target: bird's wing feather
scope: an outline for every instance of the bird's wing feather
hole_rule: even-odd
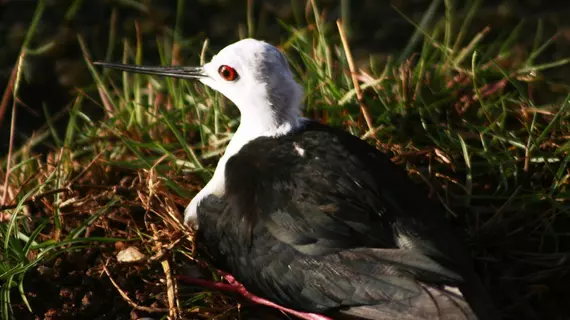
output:
[[[322,130],[309,130],[277,139],[261,138],[244,146],[240,152],[229,160],[226,167],[226,191],[229,202],[238,213],[253,224],[263,223],[274,237],[305,254],[317,255],[344,249],[365,247],[413,249],[439,259],[444,259],[452,251],[458,255],[460,250],[441,235],[442,221],[440,212],[430,212],[429,205],[414,189],[413,183],[388,159],[375,149],[359,139],[346,133],[331,132]],[[300,148],[304,152],[296,152]]]

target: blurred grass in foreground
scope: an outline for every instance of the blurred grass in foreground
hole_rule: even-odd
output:
[[[335,25],[326,23],[312,0],[305,26],[282,25],[291,35],[279,45],[290,59],[291,65],[306,90],[305,115],[343,128],[366,139],[390,155],[447,208],[457,225],[467,230],[481,274],[506,318],[517,319],[535,316],[552,319],[565,317],[561,294],[570,290],[562,285],[570,267],[564,258],[569,249],[569,186],[570,114],[567,85],[548,82],[541,74],[546,69],[566,65],[570,59],[536,65],[535,61],[551,42],[537,30],[533,50],[522,56],[511,50],[524,35],[510,29],[491,41],[485,37],[489,29],[480,30],[472,39],[466,39],[478,2],[463,8],[464,16],[460,22],[450,1],[446,1],[446,18],[435,22],[435,9],[443,1],[434,1],[402,54],[380,65],[372,57],[368,66],[357,71],[364,101],[373,119],[373,131],[365,126],[350,75],[346,56]],[[30,300],[28,292],[43,275],[37,272],[41,265],[55,269],[56,257],[71,252],[96,252],[88,268],[96,279],[118,278],[135,282],[126,289],[116,280],[113,292],[123,291],[126,310],[174,316],[237,317],[236,302],[220,293],[199,291],[178,287],[171,275],[190,272],[193,246],[191,233],[181,225],[183,208],[209,178],[217,160],[239,123],[238,111],[221,95],[195,82],[93,69],[89,48],[78,38],[93,78],[93,86],[77,89],[77,98],[68,108],[70,119],[64,137],[50,123],[23,147],[0,159],[0,240],[3,246],[0,256],[0,277],[2,285],[2,317],[8,319],[16,313],[43,315],[51,307],[38,302],[39,295]],[[162,64],[196,64],[208,60],[212,53],[206,41],[182,40],[174,30],[168,30],[157,36]],[[143,64],[145,51],[139,39],[125,39],[119,48],[110,40],[106,60],[121,54],[123,62]],[[133,245],[146,257],[134,264],[117,263],[116,252]],[[20,75],[28,48],[25,42],[14,76],[13,86],[9,87],[16,108]],[[105,113],[104,119],[95,119],[81,110],[86,101],[98,104]],[[43,10],[41,1],[27,36],[32,37]],[[33,153],[33,147],[50,142],[52,152],[42,155]],[[182,47],[195,49],[188,61],[179,54]],[[256,35],[250,11],[247,35]],[[109,38],[113,40],[115,27],[111,24]]]

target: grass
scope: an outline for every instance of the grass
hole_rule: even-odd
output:
[[[445,20],[435,20],[435,8],[442,3],[436,0],[417,26],[417,31],[401,54],[381,64],[371,58],[366,68],[357,69],[357,78],[363,91],[360,102],[350,74],[347,56],[335,25],[325,22],[314,1],[309,2],[312,14],[297,26],[283,25],[290,35],[280,44],[305,91],[305,115],[342,128],[369,141],[394,158],[435,200],[442,201],[455,225],[466,230],[480,273],[505,317],[515,319],[538,317],[558,320],[568,316],[564,303],[570,267],[565,254],[570,250],[569,213],[570,110],[567,84],[551,83],[543,72],[566,65],[570,59],[539,64],[536,60],[552,41],[542,38],[540,24],[530,50],[523,56],[513,54],[515,46],[525,39],[516,28],[488,40],[488,30],[471,30],[470,22],[476,14],[477,4],[456,9],[446,0]],[[100,303],[118,303],[109,312],[115,318],[137,315],[234,318],[243,311],[234,299],[217,292],[201,291],[177,284],[172,275],[195,272],[192,233],[181,225],[183,208],[211,175],[216,162],[239,123],[237,110],[222,96],[196,82],[166,79],[93,68],[90,50],[79,35],[79,41],[94,84],[77,90],[77,97],[68,108],[69,121],[63,137],[49,120],[42,132],[1,159],[0,255],[1,305],[3,319],[62,315],[82,317],[102,311]],[[186,41],[175,32],[157,35],[161,64],[196,64],[211,57],[207,41]],[[121,54],[123,62],[143,63],[145,51],[139,37],[124,40],[120,49],[110,40],[106,60]],[[17,115],[18,88],[27,52],[34,50],[25,42],[11,87],[13,117]],[[117,252],[132,246],[145,256],[141,260],[128,263],[118,261]],[[85,112],[85,104],[97,104],[105,113],[101,120]],[[365,125],[360,106],[364,105],[372,117],[372,130]],[[256,35],[252,12],[248,13],[247,35]],[[51,145],[47,155],[33,152],[37,145]],[[181,47],[195,52],[187,61],[180,56]],[[115,39],[116,26],[110,25],[109,39]],[[37,23],[31,23],[28,38],[33,37]],[[41,1],[34,22],[42,17]]]

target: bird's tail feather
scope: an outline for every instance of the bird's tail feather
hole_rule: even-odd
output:
[[[335,315],[335,319],[349,319],[353,320],[360,319],[365,320],[388,319],[413,320],[476,320],[477,318],[456,288],[452,288],[446,287],[442,288],[424,285],[421,293],[417,296],[406,301],[394,301],[376,305],[356,306],[340,310],[338,316]]]

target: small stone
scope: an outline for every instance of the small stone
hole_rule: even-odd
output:
[[[126,263],[137,262],[145,258],[145,255],[139,251],[136,247],[132,246],[124,249],[120,251],[117,255],[117,260],[120,262]]]

